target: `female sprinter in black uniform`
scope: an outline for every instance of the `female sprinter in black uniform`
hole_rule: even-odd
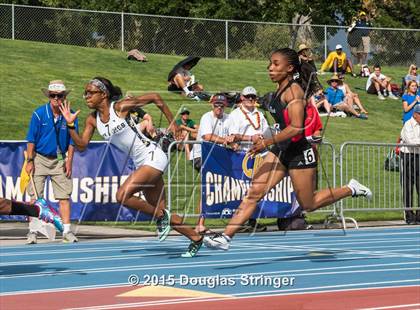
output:
[[[350,196],[364,196],[370,199],[372,195],[371,190],[352,179],[349,184],[340,188],[326,189],[315,192],[313,179],[316,172],[317,160],[310,143],[305,139],[303,126],[306,114],[305,109],[307,102],[306,98],[312,95],[310,76],[303,76],[301,72],[298,54],[293,50],[286,47],[273,52],[268,67],[270,79],[277,84],[277,91],[267,108],[281,129],[279,133],[269,138],[262,138],[254,144],[249,153],[254,154],[258,153],[270,146],[270,151],[266,156],[262,164],[253,176],[251,186],[239,207],[230,221],[223,234],[204,237],[204,242],[207,247],[225,250],[229,249],[231,239],[240,228],[250,217],[254,213],[258,201],[289,173],[296,196],[301,207],[308,212],[331,204],[343,198]],[[306,97],[304,90],[305,86],[309,87]],[[293,79],[299,73],[299,78]]]

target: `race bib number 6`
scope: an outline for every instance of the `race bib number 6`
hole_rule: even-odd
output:
[[[312,148],[309,149],[304,151],[303,154],[304,154],[305,164],[311,164],[315,162],[316,161],[314,152]]]

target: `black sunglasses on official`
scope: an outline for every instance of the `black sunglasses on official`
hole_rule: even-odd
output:
[[[58,94],[54,94],[50,93],[49,96],[49,98],[56,99],[63,99],[65,96],[66,95],[62,93]]]
[[[253,95],[246,95],[243,97],[249,100],[256,100],[257,98],[257,96]]]

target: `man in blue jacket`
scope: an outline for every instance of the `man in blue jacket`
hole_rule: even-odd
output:
[[[46,179],[49,175],[51,179],[54,196],[59,202],[60,212],[64,225],[63,238],[63,242],[76,242],[78,241],[70,229],[70,196],[72,192],[72,164],[74,152],[73,142],[70,137],[68,125],[62,116],[59,107],[66,99],[68,92],[62,80],[55,80],[50,82],[47,89],[42,89],[45,95],[49,98],[48,102],[35,110],[32,115],[27,136],[27,155],[26,171],[29,175],[33,175],[35,189],[29,186],[29,193],[33,199],[36,193],[41,198],[44,194],[44,187]],[[27,243],[32,244],[37,243],[37,238],[36,231],[30,228]],[[77,130],[78,124],[74,124]]]

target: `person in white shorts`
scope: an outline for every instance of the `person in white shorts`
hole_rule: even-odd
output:
[[[163,175],[168,163],[167,156],[156,143],[150,140],[136,128],[136,124],[131,121],[129,114],[132,109],[154,102],[165,114],[170,124],[170,128],[176,131],[176,126],[171,112],[158,93],[151,93],[136,97],[127,97],[121,100],[122,94],[121,89],[107,79],[100,77],[95,77],[86,84],[84,96],[88,107],[95,110],[87,117],[84,132],[80,136],[74,129],[74,123],[80,110],[75,113],[70,112],[70,103],[66,101],[60,108],[70,130],[70,134],[78,150],[84,150],[91,139],[96,128],[101,136],[131,157],[137,168],[121,186],[118,190],[116,196],[117,201],[125,206],[153,216],[157,221],[159,241],[163,241],[168,235],[171,227],[191,240],[189,248],[183,257],[194,257],[202,245],[202,237],[190,227],[183,224],[183,219],[176,214],[171,214],[165,209],[166,205]],[[146,200],[133,196],[140,191],[143,193]]]

